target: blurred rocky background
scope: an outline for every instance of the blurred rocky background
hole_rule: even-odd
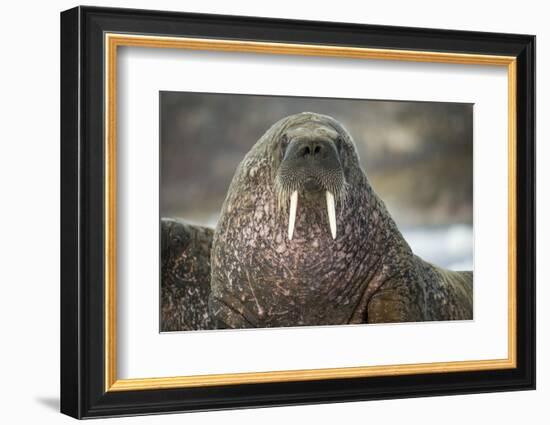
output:
[[[473,269],[473,108],[471,104],[334,99],[168,92],[160,92],[161,115],[161,217],[181,217],[193,223],[214,227],[228,187],[237,166],[249,149],[272,124],[285,116],[305,111],[327,114],[339,120],[348,130],[356,142],[363,167],[373,187],[384,201],[405,237],[419,256],[438,265],[458,270]]]

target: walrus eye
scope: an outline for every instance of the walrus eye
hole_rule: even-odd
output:
[[[288,145],[289,139],[288,141],[288,136],[287,134],[283,134],[281,138],[281,147],[285,150]]]
[[[346,162],[345,155],[345,146],[343,138],[340,136],[338,136],[335,141],[336,150],[337,150],[341,162],[345,167],[345,160]]]
[[[341,136],[338,136],[335,141],[336,149],[337,147],[338,152],[341,152],[341,150],[343,146],[343,141]]]
[[[288,135],[284,134],[281,136],[280,143],[280,157],[281,161],[284,156],[289,143]]]

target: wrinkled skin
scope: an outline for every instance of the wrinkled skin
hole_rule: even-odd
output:
[[[302,113],[281,120],[265,133],[241,162],[230,186],[214,236],[211,258],[211,292],[209,298],[209,308],[216,327],[238,328],[424,321],[473,319],[472,273],[446,271],[427,263],[413,254],[380,199],[373,190],[360,166],[354,143],[345,129],[333,118],[311,113]],[[293,239],[289,239],[288,191],[280,188],[282,164],[288,161],[289,140],[297,136],[314,140],[323,137],[332,156],[331,166],[340,163],[344,183],[335,188],[337,237],[332,239],[323,190],[333,183],[317,179],[317,189],[298,181],[299,198]],[[293,181],[303,174],[295,172]]]
[[[213,329],[214,325],[208,310],[208,298],[210,291],[210,257],[213,235],[213,230],[197,226],[193,226],[181,221],[170,219],[162,219],[161,224],[161,331],[174,331],[208,329]]]

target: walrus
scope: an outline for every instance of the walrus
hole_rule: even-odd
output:
[[[209,314],[208,299],[210,292],[210,257],[213,235],[213,230],[205,227],[191,225],[182,220],[163,218],[161,222],[161,284],[160,327],[161,331],[206,330],[214,328],[213,317]]]
[[[212,241],[210,288],[208,299],[209,314],[215,328],[245,328],[458,320],[468,320],[473,318],[473,272],[457,272],[442,269],[421,259],[412,252],[380,198],[374,191],[361,167],[354,141],[346,129],[335,118],[315,113],[305,112],[283,118],[273,125],[254,145],[239,165],[230,185]]]

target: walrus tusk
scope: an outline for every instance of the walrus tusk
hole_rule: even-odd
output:
[[[289,240],[292,240],[295,224],[297,206],[298,198],[298,193],[296,190],[291,194],[290,201],[289,223],[288,230],[288,236]]]
[[[332,238],[335,239],[336,237],[336,219],[335,204],[334,197],[332,193],[328,191],[326,191],[327,210]]]

